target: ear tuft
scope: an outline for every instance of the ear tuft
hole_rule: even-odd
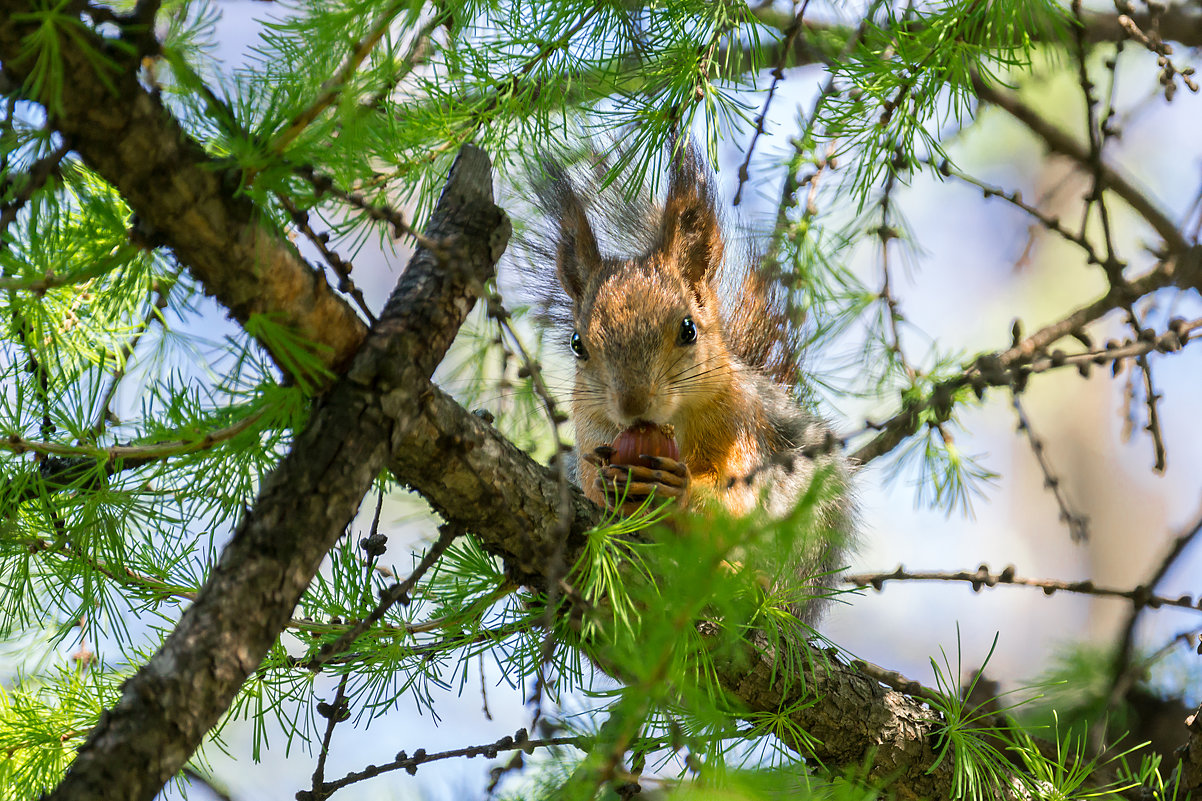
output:
[[[555,177],[556,214],[559,230],[556,257],[557,274],[565,290],[574,302],[579,301],[583,294],[589,276],[595,274],[601,265],[600,252],[582,203],[566,175],[561,170]]]
[[[659,252],[676,264],[688,282],[695,285],[707,282],[717,277],[724,253],[724,244],[717,212],[711,175],[690,139],[685,145],[672,154],[668,195],[663,212]]]

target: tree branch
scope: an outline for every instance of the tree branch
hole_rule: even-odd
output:
[[[1130,205],[1157,233],[1163,240],[1167,255],[1179,256],[1187,252],[1190,246],[1176,225],[1148,195],[1111,167],[1092,157],[1089,149],[1049,122],[1015,96],[986,82],[974,73],[973,88],[981,99],[1002,109],[1022,123],[1042,140],[1051,151],[1068,157],[1079,163],[1085,169],[1095,171],[1100,188],[1110,189]]]
[[[969,386],[981,394],[988,387],[1021,387],[1031,374],[1075,364],[1085,374],[1092,364],[1101,364],[1153,351],[1170,352],[1178,350],[1192,340],[1191,333],[1202,326],[1202,319],[1190,322],[1175,320],[1164,334],[1145,337],[1103,350],[1069,355],[1059,351],[1046,352],[1048,347],[1066,336],[1083,333],[1086,326],[1123,305],[1126,298],[1136,298],[1170,286],[1179,285],[1178,278],[1193,280],[1196,272],[1197,249],[1195,245],[1181,260],[1166,262],[1143,276],[1120,287],[1111,286],[1105,295],[1021,340],[1008,349],[979,355],[960,374],[938,382],[927,396],[911,403],[884,422],[870,426],[881,432],[851,454],[851,459],[862,465],[888,453],[916,431],[921,423],[921,413],[941,405],[949,409],[954,393]]]
[[[81,24],[70,32],[81,44],[59,49],[64,75],[71,76],[56,108],[45,87],[40,95],[29,91],[30,73],[38,60],[22,57],[24,40],[37,30],[37,22],[26,21],[35,5],[21,0],[0,0],[0,60],[9,79],[21,85],[26,98],[47,106],[51,124],[63,133],[84,162],[116,187],[137,214],[140,231],[151,243],[169,246],[176,255],[241,324],[253,314],[273,313],[275,321],[294,330],[300,338],[328,346],[319,355],[329,368],[346,367],[368,330],[348,304],[309,266],[286,237],[273,228],[240,190],[242,171],[207,154],[180,126],[158,99],[138,82],[139,57],[116,47]],[[120,67],[101,76],[87,52],[102,53]]]
[[[1156,29],[1160,40],[1175,42],[1189,48],[1202,47],[1202,16],[1185,3],[1172,6],[1154,15],[1146,12],[1128,14],[1084,11],[1081,17],[1084,41],[1089,44],[1115,43],[1132,39],[1131,24],[1141,31]],[[752,7],[752,13],[759,22],[782,33],[782,40],[761,49],[762,60],[768,63],[783,63],[786,68],[826,62],[837,53],[842,43],[854,35],[855,27],[820,21],[805,21],[801,34],[790,41],[784,35],[793,23],[793,14],[782,12],[775,4],[761,3]],[[732,54],[732,64],[743,66],[751,64],[750,53]],[[1035,30],[1030,32],[1037,42],[1042,31]]]
[[[844,575],[841,580],[845,583],[860,588],[871,586],[879,592],[887,581],[948,581],[970,583],[976,592],[983,587],[992,587],[1002,584],[1040,588],[1047,596],[1059,591],[1105,597],[1123,598],[1131,601],[1135,608],[1169,606],[1195,611],[1202,611],[1202,598],[1196,599],[1186,594],[1176,599],[1154,595],[1150,587],[1144,584],[1129,590],[1096,586],[1091,580],[1070,582],[1052,579],[1034,579],[1017,576],[1014,566],[1009,566],[996,574],[989,571],[988,565],[981,565],[976,571],[938,572],[910,572],[900,566],[890,573],[872,573]]]
[[[509,236],[508,218],[493,205],[488,155],[470,145],[461,152],[428,229],[431,236],[457,244],[445,262],[422,248],[415,254],[376,326],[344,376],[321,400],[288,455],[265,481],[256,502],[241,523],[196,600],[149,663],[125,684],[121,701],[103,715],[51,799],[152,799],[166,780],[177,773],[211,727],[221,718],[247,676],[260,665],[327,552],[342,534],[380,470],[414,423],[428,380],[486,281]]]

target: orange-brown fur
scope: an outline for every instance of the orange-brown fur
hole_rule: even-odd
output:
[[[658,249],[638,259],[602,259],[580,202],[572,195],[565,197],[562,236],[557,256],[559,278],[573,301],[573,321],[590,357],[578,361],[573,406],[579,455],[611,442],[620,432],[637,421],[672,424],[696,494],[716,499],[734,513],[748,513],[758,501],[754,488],[737,480],[752,473],[772,455],[763,449],[764,412],[745,374],[749,369],[731,351],[725,334],[721,303],[716,291],[725,249],[716,212],[696,164],[684,163],[676,167],[664,210]],[[598,468],[581,459],[578,477],[590,498],[603,501],[595,481]],[[677,342],[681,321],[687,315],[696,327],[696,341],[686,346]],[[741,287],[744,291],[760,285],[748,276]]]
[[[761,508],[775,518],[789,514],[820,468],[825,470],[837,491],[817,511],[835,537],[798,536],[795,571],[800,580],[820,593],[831,584],[827,572],[840,566],[842,546],[852,530],[852,506],[846,494],[848,467],[842,456],[821,448],[832,439],[827,425],[804,410],[790,389],[797,376],[799,329],[779,300],[780,285],[750,260],[731,279],[723,274],[727,253],[707,172],[691,146],[673,159],[667,198],[647,236],[628,236],[644,251],[631,258],[603,257],[582,200],[562,170],[552,165],[552,181],[538,190],[557,230],[537,251],[555,265],[558,281],[571,304],[567,314],[552,296],[545,315],[571,325],[577,356],[572,408],[576,434],[576,477],[590,499],[606,504],[596,478],[617,483],[616,467],[598,468],[592,454],[635,423],[672,424],[685,472],[646,470],[636,480],[694,505],[716,503],[738,516]],[[628,215],[608,218],[632,229],[648,221],[632,207]],[[798,608],[798,614],[812,620],[819,604]]]

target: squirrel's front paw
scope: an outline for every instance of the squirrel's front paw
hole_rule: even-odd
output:
[[[599,474],[594,484],[603,496],[607,508],[620,510],[622,515],[629,516],[635,513],[650,496],[660,499],[675,499],[681,507],[688,506],[690,476],[686,463],[670,458],[640,454],[641,465],[612,464],[608,462],[613,449],[602,446],[587,460],[599,467]]]

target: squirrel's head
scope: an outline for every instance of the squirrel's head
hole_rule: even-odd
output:
[[[718,290],[724,247],[710,181],[695,152],[690,145],[674,160],[655,245],[641,257],[628,259],[603,258],[581,201],[565,180],[560,184],[556,263],[559,280],[572,301],[574,324],[570,345],[577,361],[576,413],[604,419],[619,429],[640,421],[670,423],[688,409],[712,402],[729,373],[730,357],[723,334]]]

